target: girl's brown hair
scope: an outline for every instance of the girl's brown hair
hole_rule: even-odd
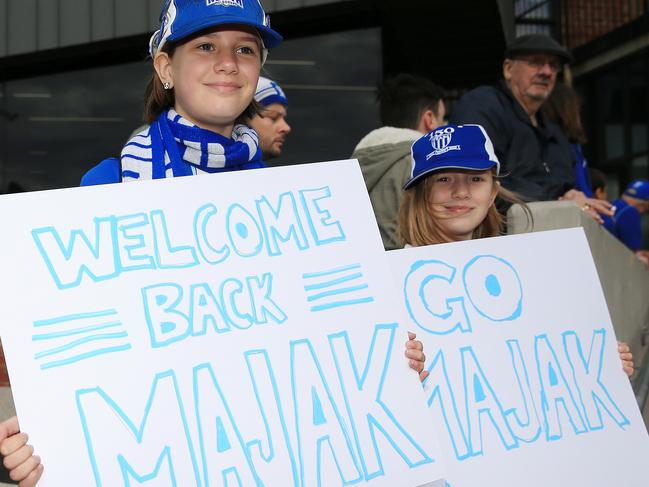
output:
[[[165,110],[169,109],[175,105],[175,97],[173,88],[166,91],[154,68],[150,81],[145,88],[143,119],[145,123],[152,124],[160,115]],[[161,51],[167,53],[171,59],[177,48],[186,43],[211,31],[211,29],[206,29],[177,42],[166,42]],[[261,112],[261,107],[257,101],[253,98],[248,106],[240,116],[235,121],[235,123],[244,123],[256,115]]]
[[[398,227],[402,245],[420,246],[451,242],[455,241],[440,228],[430,210],[431,206],[430,196],[434,178],[427,177],[422,181],[405,191],[400,207]],[[473,232],[472,239],[499,236],[504,234],[506,222],[505,217],[497,210],[495,202],[490,207],[485,218]],[[529,208],[517,194],[502,187],[494,177],[494,184],[498,184],[498,190],[496,198],[511,204],[518,204],[522,206],[529,224],[533,224],[533,218]]]

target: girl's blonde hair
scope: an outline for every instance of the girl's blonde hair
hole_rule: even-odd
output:
[[[145,123],[152,124],[160,115],[163,111],[173,107],[175,103],[174,89],[165,90],[163,85],[157,74],[154,70],[150,79],[145,89],[143,119]],[[177,48],[197,37],[199,37],[212,30],[211,28],[196,33],[188,37],[177,42],[168,42],[162,47],[161,52],[165,52],[171,59]],[[261,107],[257,101],[253,98],[248,106],[240,116],[235,121],[236,124],[244,123],[256,115],[261,112]]]
[[[400,205],[398,230],[402,245],[421,246],[441,243],[454,242],[453,238],[443,232],[430,210],[432,206],[430,198],[433,181],[432,176],[427,178],[405,191]],[[497,210],[495,202],[489,208],[486,216],[473,232],[472,239],[499,236],[504,234],[507,219]],[[534,222],[530,209],[517,194],[502,187],[494,176],[494,184],[498,186],[498,190],[495,201],[499,199],[508,203],[521,205],[528,221],[528,226]]]

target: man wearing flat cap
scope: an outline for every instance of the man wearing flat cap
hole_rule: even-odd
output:
[[[502,184],[508,189],[515,191],[528,201],[543,201],[561,198],[574,199],[577,192],[578,203],[586,209],[591,209],[583,193],[574,190],[575,176],[575,161],[571,146],[559,127],[550,121],[540,109],[551,93],[555,85],[557,76],[563,65],[572,60],[570,53],[550,37],[538,34],[517,37],[507,48],[503,65],[503,78],[497,85],[479,87],[465,94],[459,101],[452,113],[451,124],[474,123],[483,125],[491,139],[501,164]]]

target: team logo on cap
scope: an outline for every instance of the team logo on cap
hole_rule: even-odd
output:
[[[217,5],[227,7],[234,6],[239,7],[243,9],[244,8],[243,1],[244,0],[206,0],[206,5],[208,6]]]
[[[454,150],[461,150],[460,145],[449,146],[452,140],[452,135],[455,130],[453,127],[446,127],[442,129],[437,130],[430,134],[429,138],[434,151],[427,155],[426,159],[428,160],[432,157]]]

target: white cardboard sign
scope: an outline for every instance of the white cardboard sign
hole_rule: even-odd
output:
[[[623,373],[607,308],[582,228],[399,250],[388,253],[412,329],[424,341],[430,375],[426,383],[427,401],[432,412],[451,487],[472,487],[483,485],[542,487],[553,485],[640,487],[646,485],[646,466],[649,455],[649,439],[627,378]]]
[[[352,161],[6,196],[0,198],[4,237],[0,242],[2,306],[0,324],[19,420],[47,466],[41,485],[109,486],[132,485],[178,486],[237,485],[309,486],[326,485],[417,486],[443,477],[423,389],[404,357],[405,329],[397,322],[401,319],[390,272],[358,165]]]

